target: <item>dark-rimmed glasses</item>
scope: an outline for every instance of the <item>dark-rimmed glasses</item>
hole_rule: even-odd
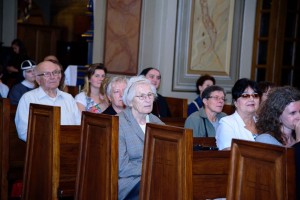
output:
[[[247,99],[251,98],[249,97],[255,98],[259,98],[259,94],[257,93],[250,94],[248,93],[243,93],[243,95],[242,93],[240,97]]]
[[[52,72],[47,72],[41,73],[36,76],[39,76],[50,77],[52,73],[52,76],[57,76],[61,74],[61,71],[60,70],[56,70]]]

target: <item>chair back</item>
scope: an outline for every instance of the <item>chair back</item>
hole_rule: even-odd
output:
[[[47,199],[51,200],[57,199],[57,192],[59,180],[59,149],[60,115],[60,107],[56,107],[36,104],[30,104],[29,118],[28,127],[27,144],[25,166],[23,184],[22,199],[28,200],[37,199]]]
[[[293,150],[288,148],[267,144],[255,142],[233,139],[231,147],[231,155],[229,177],[228,181],[227,198],[228,200],[239,199],[272,199],[276,200],[295,199],[295,177],[290,176],[295,173],[294,157],[292,156]]]
[[[193,137],[191,129],[186,129],[178,127],[164,125],[152,124],[148,123],[146,127],[145,142],[143,159],[141,183],[139,198],[144,200],[157,199],[183,199],[187,200],[192,199],[192,137]]]
[[[5,98],[0,100],[0,159],[0,163],[1,169],[0,173],[1,187],[1,194],[0,199],[8,199],[9,196],[8,191],[11,186],[14,182],[22,179],[25,160],[26,143],[19,139],[18,136],[14,120],[16,111],[16,105],[10,105],[9,99]]]
[[[82,120],[81,139],[78,166],[78,171],[76,181],[75,200],[96,199],[118,200],[118,130],[119,124],[118,116],[114,116],[87,112],[83,112]]]
[[[178,118],[187,118],[188,101],[187,99],[171,97],[165,97],[165,99],[167,103],[170,110],[171,115],[172,119],[173,117]]]

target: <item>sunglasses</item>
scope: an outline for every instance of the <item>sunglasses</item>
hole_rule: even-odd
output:
[[[243,93],[243,95],[242,93],[240,97],[247,99],[251,98],[249,97],[255,98],[259,98],[259,94],[257,93],[249,94],[247,93]]]

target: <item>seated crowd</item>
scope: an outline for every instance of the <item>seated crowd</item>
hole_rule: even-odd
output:
[[[0,69],[0,97],[4,98],[8,97],[12,104],[18,105],[16,113],[15,121],[19,137],[22,141],[27,141],[27,132],[29,109],[30,103],[58,106],[61,108],[61,125],[79,125],[81,121],[81,112],[85,111],[119,116],[119,199],[138,199],[141,174],[146,123],[164,124],[159,117],[171,117],[170,110],[164,97],[157,93],[161,79],[161,75],[158,69],[152,68],[147,68],[142,71],[139,76],[134,76],[129,79],[124,76],[115,76],[107,78],[107,70],[103,64],[93,64],[88,67],[83,89],[73,98],[71,94],[64,92],[64,77],[62,67],[56,58],[50,57],[36,65],[33,60],[27,60],[21,63],[24,80],[13,86],[9,92],[1,81],[2,74]],[[232,138],[267,143],[287,147],[294,147],[296,151],[296,164],[300,166],[300,91],[291,86],[277,87],[269,83],[259,84],[247,78],[242,78],[236,81],[231,91],[233,104],[236,112],[228,116],[222,112],[226,99],[226,93],[223,88],[215,84],[215,80],[212,76],[204,75],[199,78],[196,85],[199,96],[188,107],[188,116],[183,127],[193,129],[193,137],[215,137],[218,150],[230,150]]]

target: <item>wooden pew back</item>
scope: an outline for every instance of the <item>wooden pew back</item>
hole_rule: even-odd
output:
[[[76,182],[75,199],[105,199],[118,200],[118,131],[119,125],[118,116],[98,114],[87,112],[83,112],[82,123],[81,121],[82,127],[80,149],[78,164],[78,170]]]
[[[56,107],[36,104],[30,104],[28,125],[27,144],[25,165],[23,182],[22,199],[56,199],[59,177],[59,146],[60,112],[60,107]]]
[[[9,195],[8,193],[11,189],[11,185],[17,180],[21,180],[23,176],[23,170],[25,161],[26,143],[19,139],[18,136],[14,120],[16,111],[16,106],[10,104],[9,99],[0,99],[0,110],[1,108],[0,116],[1,122],[0,126],[1,128],[0,135],[1,133],[0,139],[1,159],[0,157],[1,167],[1,199],[7,199]]]
[[[74,197],[75,191],[75,186],[77,170],[79,152],[81,132],[81,125],[61,125],[60,128],[60,172],[59,181],[58,196],[59,198],[66,197]]]
[[[272,199],[276,200],[291,199],[296,199],[295,193],[296,189],[295,184],[295,159],[293,153],[293,149],[267,144],[255,142],[233,139],[232,141],[229,179],[228,182],[227,199]]]
[[[188,100],[186,99],[171,97],[165,97],[167,103],[171,113],[171,117],[178,118],[186,118],[187,116]]]
[[[227,185],[228,176],[229,168],[230,155],[230,151],[221,151],[204,150],[200,151],[193,151],[193,171],[192,169],[193,176],[193,199],[201,200],[208,199],[221,198],[226,197]],[[206,147],[216,147],[215,138],[211,138],[193,138],[193,145],[200,145]]]
[[[144,152],[142,171],[140,195],[140,199],[192,199],[192,130],[172,126],[152,124],[147,124],[146,130]]]

